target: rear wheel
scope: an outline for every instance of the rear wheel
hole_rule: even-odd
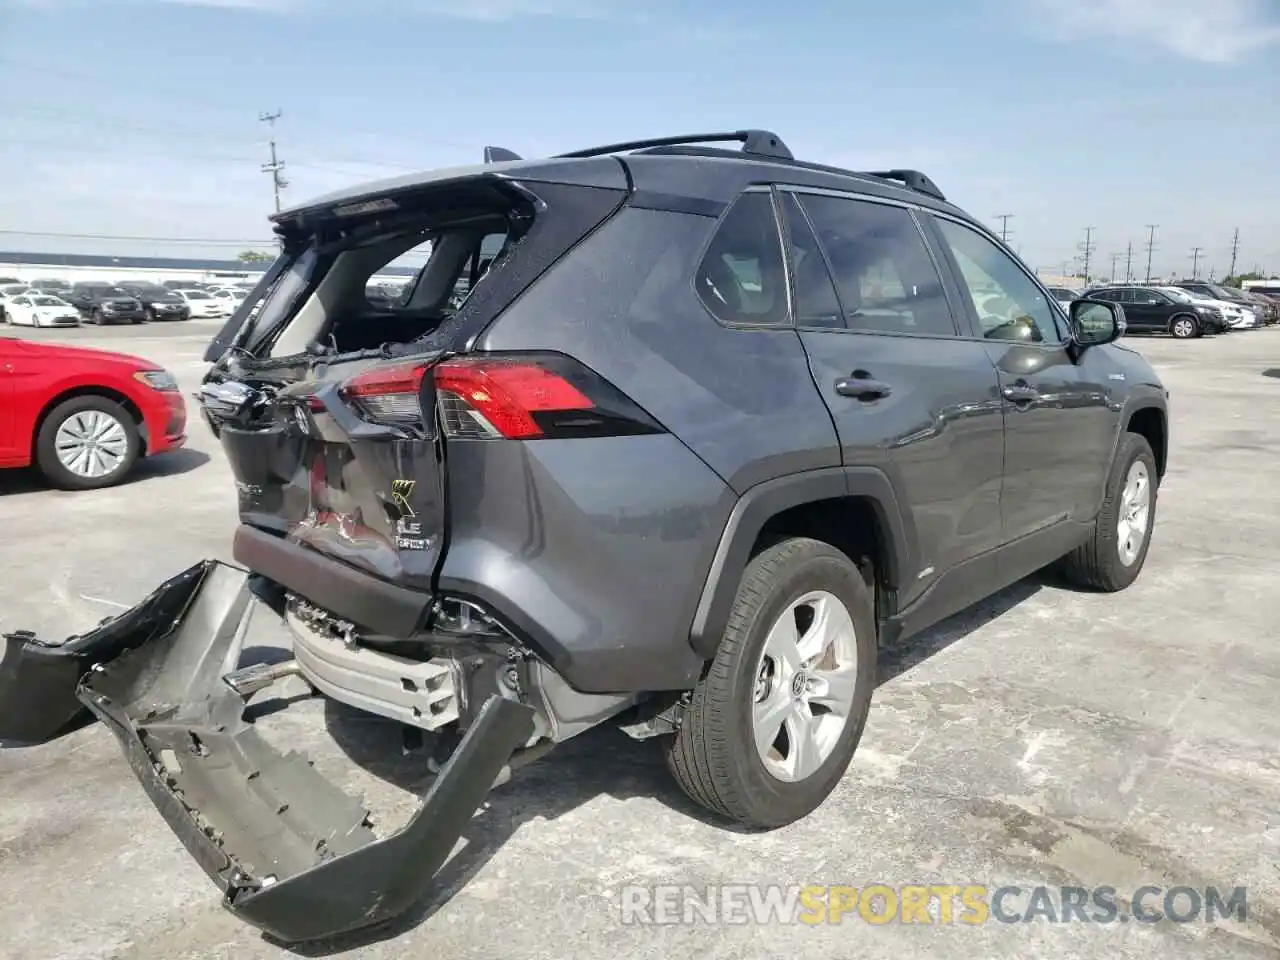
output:
[[[1095,530],[1090,540],[1063,559],[1063,574],[1076,585],[1107,592],[1115,592],[1126,588],[1137,578],[1145,562],[1155,518],[1158,489],[1158,475],[1153,453],[1147,439],[1135,433],[1125,433],[1122,437],[1109,480],[1103,505],[1095,522]]]
[[[95,489],[112,485],[120,481],[134,464],[140,452],[140,437],[132,416],[118,403],[101,396],[80,396],[64,401],[52,410],[42,423],[36,441],[36,459],[40,470],[53,486],[71,490]]]
[[[845,554],[820,541],[795,537],[758,553],[745,571],[718,652],[694,691],[678,731],[667,747],[667,763],[686,794],[708,809],[755,828],[775,828],[805,817],[823,803],[845,773],[865,725],[875,683],[876,635],[871,593],[857,566]]]
[[[1198,337],[1201,333],[1200,323],[1194,318],[1186,315],[1181,315],[1172,319],[1170,326],[1170,332],[1175,338],[1184,339]]]

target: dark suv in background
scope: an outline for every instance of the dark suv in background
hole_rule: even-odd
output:
[[[115,323],[139,323],[146,319],[144,308],[134,295],[115,285],[100,283],[81,282],[74,284],[71,290],[62,296],[75,307],[83,319],[96,324]]]
[[[285,940],[306,940],[374,923],[415,903],[492,785],[555,744],[610,720],[634,737],[656,737],[681,788],[706,809],[755,828],[779,827],[814,811],[844,776],[869,715],[879,646],[911,635],[1050,563],[1087,589],[1121,591],[1145,564],[1168,447],[1166,391],[1143,357],[1121,344],[1122,308],[1094,298],[1063,309],[1008,247],[916,170],[861,173],[797,160],[774,133],[748,131],[617,144],[534,161],[491,149],[502,162],[379,183],[324,198],[274,217],[283,252],[208,349],[201,408],[231,462],[240,501],[232,567],[210,560],[176,577],[120,620],[38,661],[77,655],[86,672],[77,696],[119,736],[150,795],[239,915]],[[247,700],[284,676],[301,675],[321,694],[429,734],[448,760],[419,811],[402,831],[376,840],[367,811],[293,751],[277,753],[244,710]],[[369,303],[368,279],[427,240],[427,262],[396,304]],[[32,682],[4,719],[57,728],[64,700]],[[247,636],[290,652],[272,664],[241,656]]]
[[[1227,331],[1229,327],[1221,311],[1209,306],[1193,304],[1181,301],[1153,287],[1123,285],[1098,288],[1089,291],[1088,297],[1122,305],[1127,328],[1132,331],[1165,332],[1182,339],[1198,337],[1206,333],[1215,334]]]
[[[190,309],[181,296],[158,284],[138,282],[121,282],[120,287],[139,301],[143,308],[145,317],[148,321],[167,320],[186,320],[190,318]]]

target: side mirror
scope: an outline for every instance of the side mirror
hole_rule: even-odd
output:
[[[1090,299],[1081,299],[1071,302],[1070,313],[1073,343],[1080,348],[1100,345],[1112,342],[1122,336],[1126,327],[1123,310],[1117,303]]]

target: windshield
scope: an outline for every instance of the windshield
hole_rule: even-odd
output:
[[[32,303],[37,306],[51,306],[55,307],[64,305],[64,302],[58,298],[49,296],[34,297]]]
[[[1172,287],[1162,287],[1157,289],[1161,292],[1181,302],[1191,302],[1196,298],[1187,291],[1181,289]]]
[[[195,300],[212,299],[209,295],[200,291],[184,291],[184,295],[189,299]]]
[[[27,291],[29,288],[25,285],[11,285],[0,288],[0,293],[7,295],[15,295]]]
[[[1208,288],[1216,294],[1219,299],[1223,299],[1235,301],[1244,301],[1248,299],[1239,291],[1232,288],[1218,285],[1209,285]]]

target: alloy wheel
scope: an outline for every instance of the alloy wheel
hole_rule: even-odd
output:
[[[1146,464],[1140,460],[1135,460],[1129,469],[1122,492],[1117,526],[1119,559],[1127,567],[1133,565],[1140,554],[1148,532],[1150,517],[1151,495],[1150,475]]]
[[[842,601],[827,591],[813,591],[791,602],[767,634],[757,671],[753,694],[753,731],[758,753],[767,771],[780,781],[797,782],[812,776],[833,753],[853,708],[857,676],[857,641],[852,617]]]

